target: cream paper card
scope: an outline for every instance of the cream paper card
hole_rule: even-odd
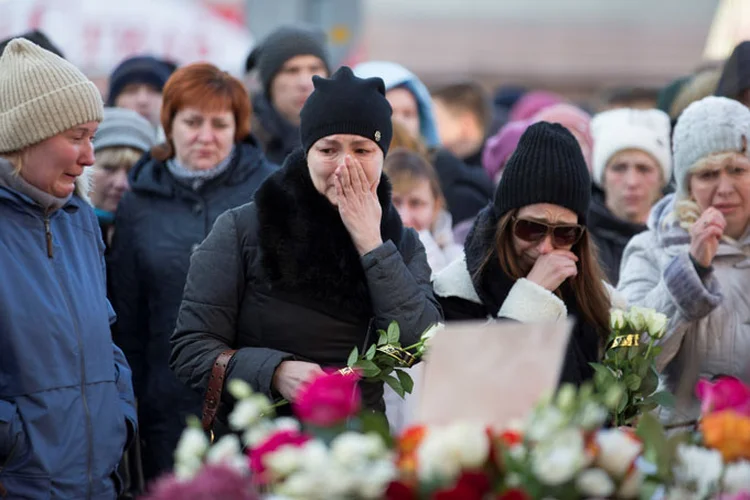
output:
[[[460,322],[449,324],[432,339],[425,360],[423,379],[416,393],[417,403],[415,422],[431,425],[440,425],[460,420],[484,423],[495,428],[505,428],[514,420],[523,419],[544,395],[553,392],[557,387],[568,342],[572,329],[572,321],[532,324],[499,321],[495,322]]]

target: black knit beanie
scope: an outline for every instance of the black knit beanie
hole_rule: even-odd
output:
[[[282,26],[271,33],[247,56],[245,68],[247,73],[257,67],[265,95],[270,97],[270,89],[274,78],[288,60],[301,55],[312,55],[318,57],[324,64],[326,68],[330,73],[330,67],[326,43],[325,33],[318,29],[304,25],[298,26]]]
[[[383,80],[377,77],[364,79],[356,78],[349,67],[343,66],[328,80],[317,76],[313,76],[314,90],[303,106],[300,115],[300,137],[305,154],[317,140],[330,135],[341,134],[354,134],[375,141],[386,156],[392,137],[391,107],[385,97],[385,86]]]
[[[547,203],[564,207],[576,213],[580,224],[585,224],[590,202],[591,180],[580,146],[572,134],[561,125],[544,122],[539,122],[529,127],[521,137],[517,148],[508,161],[496,191],[493,206],[494,214],[498,219],[510,211],[534,204]]]

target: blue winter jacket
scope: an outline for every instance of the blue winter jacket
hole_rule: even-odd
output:
[[[130,434],[135,430],[136,417],[130,370],[122,353],[111,341],[110,327],[114,314],[107,300],[103,254],[104,247],[93,208],[75,194],[62,208],[45,217],[43,209],[28,197],[9,188],[0,187],[0,498],[27,499],[104,499],[116,497],[118,486],[115,471]]]

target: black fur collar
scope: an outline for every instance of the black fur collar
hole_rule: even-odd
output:
[[[370,319],[372,309],[368,286],[359,255],[336,209],[312,184],[304,153],[299,149],[288,156],[283,166],[263,183],[255,195],[260,227],[259,242],[262,253],[262,263],[273,290],[288,296],[292,294],[307,303],[314,303],[328,312],[335,311],[337,317],[347,318]],[[383,174],[377,192],[382,209],[381,234],[384,242],[390,239],[399,249],[403,230],[401,220],[391,202],[391,186]]]

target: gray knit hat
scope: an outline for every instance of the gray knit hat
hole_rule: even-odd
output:
[[[69,62],[25,39],[14,39],[8,45],[0,58],[0,153],[14,152],[47,139],[73,127],[92,121],[101,121],[103,117],[103,107],[101,95],[96,86]]]
[[[749,157],[748,150],[748,140],[750,136],[750,110],[744,105],[734,100],[723,97],[708,96],[689,105],[680,116],[674,129],[673,138],[674,172],[677,188],[677,196],[682,199],[689,197],[688,188],[688,176],[697,161],[712,154],[732,151],[744,154]]]
[[[130,147],[145,152],[156,144],[156,132],[153,126],[137,112],[123,108],[109,107],[104,109],[104,118],[97,131],[93,143],[95,152],[110,147]]]

